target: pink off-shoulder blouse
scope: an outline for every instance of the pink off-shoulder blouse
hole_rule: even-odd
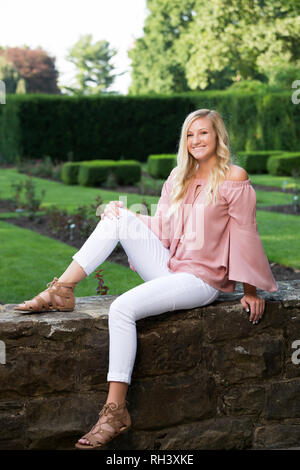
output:
[[[156,234],[166,248],[170,249],[170,257],[168,263],[168,269],[172,272],[185,272],[192,273],[220,291],[229,292],[234,292],[237,281],[255,286],[262,290],[273,292],[278,291],[278,285],[274,278],[257,229],[256,214],[256,194],[250,180],[236,181],[226,180],[219,187],[220,197],[215,205],[210,204],[204,208],[204,191],[201,191],[208,180],[197,178],[190,183],[182,205],[178,211],[169,218],[165,215],[170,205],[170,195],[176,168],[174,168],[165,182],[162,189],[156,212],[154,216],[140,214],[139,218]],[[199,192],[195,198],[197,185],[201,187]]]

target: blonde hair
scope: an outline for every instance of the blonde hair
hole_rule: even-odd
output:
[[[177,165],[173,182],[173,187],[171,193],[171,205],[166,215],[169,216],[177,210],[183,201],[189,185],[190,180],[196,176],[198,165],[197,160],[190,155],[187,148],[187,133],[190,126],[193,121],[199,118],[208,117],[211,121],[216,134],[216,146],[217,164],[211,170],[207,184],[205,188],[205,196],[204,205],[211,203],[216,204],[219,185],[225,180],[226,174],[232,161],[229,146],[230,148],[229,137],[223,120],[218,111],[206,109],[199,109],[189,114],[186,118],[182,126],[178,152],[177,157]]]

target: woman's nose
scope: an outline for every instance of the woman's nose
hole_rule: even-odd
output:
[[[201,140],[200,136],[197,136],[197,135],[193,137],[193,141],[192,142],[194,146],[199,144],[201,141]]]

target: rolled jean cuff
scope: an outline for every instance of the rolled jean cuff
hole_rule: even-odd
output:
[[[76,261],[81,267],[83,269],[87,276],[91,274],[94,270],[93,268],[88,265],[85,264],[83,259],[81,258],[84,258],[80,256],[79,252],[76,252],[72,257],[72,259]]]
[[[125,382],[129,384],[130,386],[131,382],[131,375],[119,373],[108,373],[107,376],[107,382],[113,381],[120,382]]]

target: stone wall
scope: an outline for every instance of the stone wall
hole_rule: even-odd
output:
[[[131,430],[109,443],[107,449],[249,449],[300,447],[300,364],[292,360],[292,354],[298,352],[292,346],[293,342],[300,339],[300,281],[281,281],[278,293],[257,292],[266,299],[265,315],[260,323],[253,325],[241,305],[242,287],[239,283],[234,294],[222,294],[217,301],[206,307],[165,313],[137,321],[138,347],[135,366],[127,397],[132,421]],[[96,296],[76,299],[76,309],[70,313],[23,314],[12,310],[14,305],[0,305],[0,336],[3,362],[3,344],[6,348],[6,364],[0,364],[0,449],[72,449],[74,444],[97,420],[99,411],[105,402],[108,388],[106,380],[108,364],[108,334],[107,315],[109,306],[116,296]]]

